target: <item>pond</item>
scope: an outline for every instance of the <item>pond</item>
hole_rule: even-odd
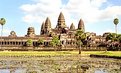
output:
[[[14,57],[16,56],[12,57],[0,57],[0,73],[121,73],[121,60],[116,59],[102,58],[91,58],[86,56],[72,55],[68,55],[64,56],[60,55],[61,56],[26,56],[22,57],[24,56]]]

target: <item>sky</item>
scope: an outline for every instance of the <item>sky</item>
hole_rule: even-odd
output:
[[[117,29],[119,34],[121,34],[121,0],[1,0],[0,3],[0,18],[4,18],[6,19],[6,23],[3,28],[3,36],[7,36],[9,35],[11,31],[15,31],[18,37],[19,36],[24,36],[28,33],[27,32],[28,27],[34,27],[35,31],[35,34],[38,35],[40,34],[40,30],[42,22],[44,22],[48,16],[50,19],[52,28],[55,28],[57,24],[57,20],[60,13],[61,12],[62,12],[65,18],[66,24],[69,28],[72,22],[76,27],[77,28],[79,20],[81,19],[84,21],[85,27],[85,31],[88,32],[93,32],[97,34],[97,35],[101,35],[106,32],[115,32],[115,26],[113,23],[114,18],[118,18],[119,20],[118,28]],[[0,25],[0,32],[2,27]]]

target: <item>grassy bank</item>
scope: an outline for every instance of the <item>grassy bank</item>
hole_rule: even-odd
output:
[[[104,52],[95,54],[96,55],[103,55],[112,56],[116,56],[121,57],[121,51],[106,51],[108,52]]]
[[[78,55],[78,51],[0,51],[0,56],[49,56],[47,55],[52,56],[65,55]],[[102,51],[82,51],[82,54],[80,55],[88,55],[92,54],[99,55],[103,55],[116,56],[120,56],[121,58],[121,51],[110,51],[106,52]]]

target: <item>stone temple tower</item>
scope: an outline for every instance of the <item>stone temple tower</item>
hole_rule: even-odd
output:
[[[27,33],[26,37],[27,36],[30,37],[34,37],[35,36],[35,32],[34,27],[29,27]]]
[[[47,18],[43,27],[44,27],[44,34],[49,34],[51,31],[51,23],[49,18],[47,16]]]
[[[17,37],[16,32],[15,31],[11,31],[9,37]]]
[[[45,30],[45,23],[43,22],[41,26],[40,35],[43,35]]]
[[[65,20],[64,16],[62,12],[60,12],[60,14],[58,18],[57,26],[56,27],[57,29],[61,28],[65,28],[66,27]]]
[[[80,29],[85,32],[85,30],[84,23],[82,19],[81,18],[78,24],[78,29]]]

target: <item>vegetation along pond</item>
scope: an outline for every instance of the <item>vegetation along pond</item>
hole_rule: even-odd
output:
[[[12,57],[5,56],[1,56],[0,59],[0,73],[121,73],[121,60],[116,59],[102,58],[91,58],[86,56],[74,55],[60,55],[54,56],[54,55],[52,56],[49,55],[45,56],[10,56]]]

